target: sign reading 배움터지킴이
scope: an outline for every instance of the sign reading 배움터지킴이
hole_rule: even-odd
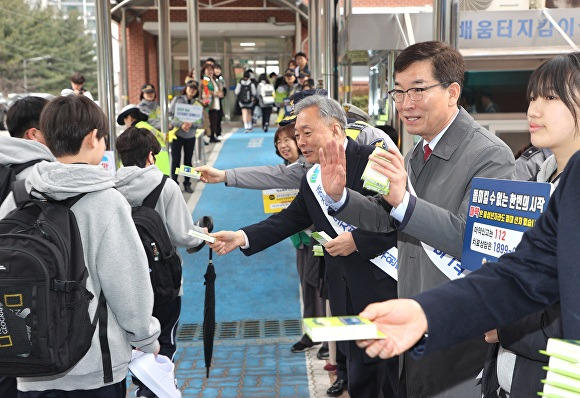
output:
[[[202,122],[203,111],[203,107],[198,105],[194,105],[184,104],[179,103],[175,105],[174,116],[176,118],[183,122],[188,122],[196,124],[201,124]]]
[[[468,210],[462,256],[462,267],[472,271],[478,269],[484,262],[496,260],[505,253],[513,252],[527,229],[534,226],[537,219],[545,210],[549,199],[551,185],[547,183],[480,178],[474,178],[472,182],[470,202]]]

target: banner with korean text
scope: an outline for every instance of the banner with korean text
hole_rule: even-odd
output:
[[[472,271],[478,269],[484,262],[496,260],[505,253],[513,252],[520,241],[524,232],[535,225],[536,220],[545,211],[550,195],[551,184],[546,183],[480,178],[474,178],[472,182],[470,203],[468,209],[464,242],[462,254],[462,267]]]

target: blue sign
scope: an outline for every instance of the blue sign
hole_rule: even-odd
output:
[[[468,211],[462,256],[462,267],[472,271],[478,269],[484,262],[496,260],[505,253],[513,252],[527,229],[534,226],[536,221],[545,210],[550,196],[551,185],[547,183],[480,178],[474,178],[472,182],[470,202]]]

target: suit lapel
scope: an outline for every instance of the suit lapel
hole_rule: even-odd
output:
[[[425,165],[423,159],[423,155],[422,148],[423,140],[421,140],[415,147],[410,156],[409,163],[411,170],[407,170],[408,173],[413,184],[416,182],[421,172]]]

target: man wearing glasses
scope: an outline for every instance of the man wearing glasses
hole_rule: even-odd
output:
[[[400,118],[409,134],[420,136],[420,140],[405,158],[394,148],[389,148],[389,153],[377,160],[390,181],[390,194],[374,196],[372,200],[345,188],[340,170],[343,157],[338,146],[327,145],[326,155],[321,157],[322,175],[324,190],[335,203],[329,206],[333,216],[369,231],[398,231],[398,289],[399,297],[409,297],[458,277],[469,197],[472,178],[477,177],[510,178],[514,168],[514,157],[508,146],[481,126],[462,108],[458,106],[465,71],[464,60],[458,51],[441,42],[420,42],[403,50],[394,63],[395,89],[390,91]],[[402,356],[402,375],[398,396],[416,397],[481,398],[481,387],[477,377],[483,367],[487,347],[482,337],[417,361],[407,353]]]

